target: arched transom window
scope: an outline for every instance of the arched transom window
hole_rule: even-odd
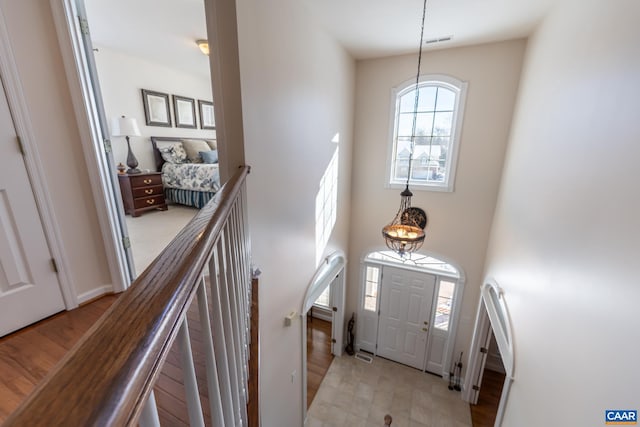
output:
[[[440,191],[453,191],[457,155],[467,83],[458,80],[451,77],[430,75],[421,77],[418,87],[419,97],[416,119],[415,135],[413,129],[416,89],[415,80],[406,82],[394,89],[392,96],[393,123],[391,148],[388,165],[388,185],[392,187],[402,186],[406,183],[413,140],[413,149],[410,184],[413,188]]]

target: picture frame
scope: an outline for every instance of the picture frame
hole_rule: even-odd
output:
[[[175,126],[179,128],[190,128],[194,129],[197,128],[195,105],[195,99],[176,95],[173,95],[173,105]]]
[[[141,89],[146,125],[151,126],[172,127],[170,112],[169,99],[169,94],[145,89]]]
[[[200,128],[204,130],[204,129],[208,129],[215,130],[215,125],[214,104],[210,101],[198,100],[198,105],[200,121]]]

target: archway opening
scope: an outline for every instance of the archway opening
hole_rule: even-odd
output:
[[[463,399],[474,405],[478,402],[485,378],[485,372],[487,365],[490,361],[491,348],[491,337],[495,340],[496,351],[499,356],[504,372],[504,382],[501,388],[497,405],[493,404],[493,413],[495,425],[501,425],[507,398],[513,378],[514,366],[514,356],[512,330],[503,291],[493,279],[487,279],[481,289],[481,294],[471,346],[468,363],[469,368],[466,375]]]
[[[330,291],[329,303],[331,322],[331,355],[340,357],[344,348],[345,272],[346,259],[344,253],[340,251],[336,251],[324,259],[316,271],[308,286],[300,312],[301,318],[302,348],[302,393],[303,423],[306,418],[308,386],[307,329],[308,316],[314,305],[329,287]]]

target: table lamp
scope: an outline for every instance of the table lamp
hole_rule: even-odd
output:
[[[141,134],[137,122],[135,118],[127,118],[122,116],[114,119],[112,123],[112,136],[124,136],[127,142],[128,149],[127,160],[127,165],[129,168],[126,174],[138,174],[142,172],[138,168],[138,162],[131,149],[130,142],[130,136],[140,136]]]

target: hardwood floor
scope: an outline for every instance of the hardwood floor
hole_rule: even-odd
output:
[[[118,297],[113,295],[103,297],[78,309],[58,314],[0,339],[0,425],[10,415],[31,392],[34,388],[112,304]],[[189,426],[183,378],[178,345],[174,342],[164,364],[154,390],[161,426]],[[187,314],[193,356],[205,425],[211,426],[210,408],[208,398],[204,349],[201,337],[201,328],[198,317],[198,305],[195,300]],[[257,305],[257,286],[253,294],[253,304]],[[254,356],[257,360],[257,349],[253,348]],[[253,370],[253,376],[257,378],[257,371]],[[252,395],[257,400],[256,389]],[[259,342],[256,335],[253,342]],[[257,327],[257,321],[252,324]]]
[[[331,323],[314,317],[313,321],[307,321],[307,407],[309,408],[319,388],[321,383],[329,368],[334,357],[331,353]]]
[[[484,370],[481,387],[477,405],[470,405],[471,409],[472,423],[473,427],[493,427],[495,422],[496,415],[500,399],[505,378],[505,374],[486,369]]]
[[[60,313],[4,337],[0,339],[0,423],[4,421],[8,416],[26,397],[66,353],[110,306],[118,297],[109,295],[71,311]]]

